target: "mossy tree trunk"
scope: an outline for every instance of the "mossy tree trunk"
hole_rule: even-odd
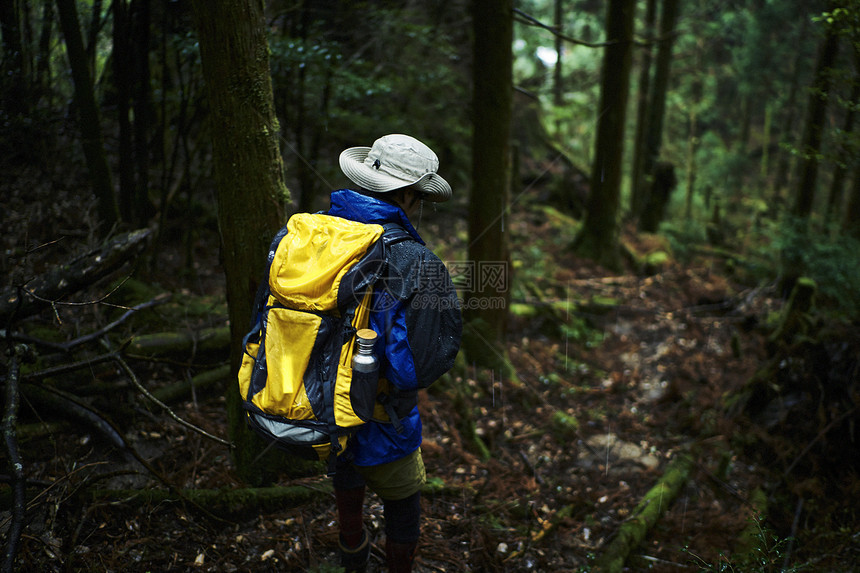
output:
[[[837,160],[832,179],[828,197],[825,218],[825,223],[829,225],[833,222],[833,213],[838,213],[843,202],[843,189],[857,150],[856,143],[857,136],[854,132],[854,126],[856,122],[856,103],[860,101],[860,46],[854,53],[855,71],[851,94],[848,101],[855,103],[847,107],[842,130],[844,137],[838,144],[836,155]]]
[[[625,120],[629,90],[632,53],[635,4],[634,0],[621,0],[608,3],[607,14],[607,43],[601,77],[601,90],[595,156],[591,174],[591,192],[587,202],[586,215],[580,232],[574,242],[574,248],[580,254],[612,269],[620,267],[619,231],[618,214],[619,209]]]
[[[284,205],[288,197],[278,143],[279,125],[274,113],[268,46],[262,2],[251,0],[192,0],[198,34],[204,77],[207,88],[213,148],[214,173],[217,190],[218,215],[231,331],[231,374],[237,373],[241,363],[243,334],[247,331],[254,295],[263,273],[269,244],[273,236],[284,222]],[[227,390],[230,437],[235,444],[234,457],[239,474],[250,483],[260,483],[268,478],[258,460],[252,469],[249,464],[262,452],[263,444],[246,427],[234,375]]]
[[[82,37],[75,0],[56,0],[60,24],[62,29],[74,85],[74,99],[77,109],[79,129],[81,133],[82,145],[94,192],[98,202],[99,227],[102,233],[107,233],[120,218],[117,200],[113,189],[111,172],[104,147],[100,123],[100,115],[95,96],[92,77]]]
[[[474,266],[473,288],[466,293],[466,328],[464,334],[464,347],[470,360],[495,369],[510,370],[503,347],[509,303],[511,266],[505,230],[510,186],[511,158],[510,132],[513,94],[512,73],[513,1],[473,0],[474,37],[474,91],[473,95],[474,121],[472,171],[472,193],[470,198],[468,255]]]
[[[829,30],[820,46],[809,98],[801,145],[801,155],[802,159],[794,195],[791,214],[799,220],[806,220],[811,213],[814,201],[824,126],[825,127],[828,96],[832,86],[832,69],[836,64],[838,50],[839,38],[836,31]]]
[[[847,207],[845,213],[842,223],[842,228],[844,232],[860,240],[860,166],[855,168],[853,186],[847,203]]]
[[[637,99],[636,132],[635,130],[631,180],[630,211],[633,215],[641,212],[643,197],[642,191],[644,178],[642,172],[644,159],[645,145],[647,131],[648,105],[651,82],[652,41],[654,34],[654,27],[656,19],[656,11],[657,0],[647,0],[644,27],[644,38],[646,43],[642,49],[642,59],[640,65]]]
[[[673,47],[680,4],[679,0],[662,0],[659,33],[660,38],[655,66],[653,86],[649,99],[647,123],[641,171],[638,182],[640,186],[637,192],[637,206],[641,209],[647,209],[651,205],[650,196],[653,190],[655,175],[662,145],[663,129],[672,58]],[[643,215],[641,211],[633,214],[637,216]]]

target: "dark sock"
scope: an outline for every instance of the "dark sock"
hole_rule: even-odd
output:
[[[412,571],[414,558],[420,533],[420,491],[406,498],[397,500],[383,500],[384,508],[386,539],[386,560],[390,573],[407,573]]]
[[[420,491],[404,499],[392,500],[383,500],[386,537],[395,541],[405,543],[416,542],[420,535]]]
[[[336,501],[341,540],[345,547],[350,548],[356,547],[362,542],[363,524],[363,508],[365,493],[365,487],[363,487],[341,490],[343,489],[335,489]]]

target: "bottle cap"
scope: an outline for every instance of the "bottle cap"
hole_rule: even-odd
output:
[[[357,331],[356,335],[357,337],[365,340],[372,341],[376,339],[378,335],[374,330],[370,329],[362,329]]]

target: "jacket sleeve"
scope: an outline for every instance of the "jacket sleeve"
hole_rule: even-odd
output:
[[[386,344],[385,353],[388,365],[386,377],[398,387],[407,390],[429,386],[452,367],[459,349],[462,327],[460,303],[446,267],[429,249],[413,241],[393,245],[385,297],[391,304],[386,321]]]

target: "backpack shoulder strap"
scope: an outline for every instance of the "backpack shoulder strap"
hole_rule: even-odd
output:
[[[269,288],[269,278],[271,266],[278,246],[281,241],[287,233],[287,227],[285,224],[273,238],[268,251],[265,270],[257,290],[252,308],[251,325],[252,329],[259,321],[259,315],[263,310],[268,298]]]
[[[382,239],[386,247],[393,244],[407,240],[415,240],[399,223],[393,222],[383,224],[383,230],[384,228]]]

